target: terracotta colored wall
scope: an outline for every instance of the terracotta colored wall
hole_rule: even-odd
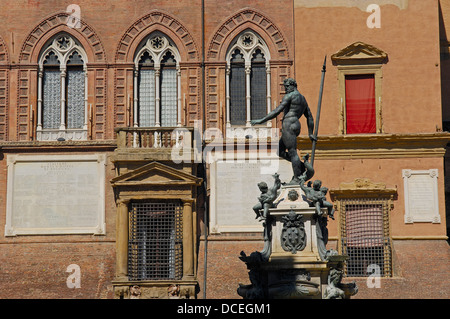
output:
[[[60,235],[42,236],[41,235],[4,237],[6,217],[6,188],[7,174],[6,157],[0,163],[0,273],[0,298],[4,299],[19,298],[57,299],[62,298],[113,298],[111,283],[115,274],[115,207],[114,196],[109,181],[114,175],[113,166],[108,159],[105,171],[105,213],[106,235],[97,236],[89,235]],[[80,267],[81,288],[68,288],[66,280],[74,271],[66,272],[67,267],[73,263]]]
[[[35,130],[30,124],[29,109],[31,104],[36,110],[37,100],[37,57],[44,42],[57,31],[66,31],[76,36],[82,43],[89,57],[88,68],[88,103],[93,105],[93,119],[92,134],[94,141],[115,139],[114,128],[125,125],[124,114],[128,95],[133,95],[133,49],[144,35],[158,28],[173,35],[173,39],[187,56],[182,67],[182,93],[186,93],[187,124],[192,124],[193,120],[202,118],[201,94],[202,90],[200,61],[202,45],[201,28],[201,1],[152,1],[142,0],[132,1],[114,0],[90,1],[82,0],[75,3],[81,7],[81,18],[86,29],[81,32],[67,28],[58,17],[74,1],[56,0],[21,0],[0,2],[0,119],[0,140],[5,141],[30,141],[29,132]],[[106,236],[71,235],[67,236],[33,236],[3,237],[6,215],[6,154],[0,162],[0,248],[4,253],[0,255],[0,298],[113,298],[111,283],[115,273],[115,222],[116,210],[113,192],[109,181],[115,175],[113,164],[109,162],[106,168]],[[263,32],[271,49],[276,52],[279,44],[275,42],[280,36],[283,40],[282,49],[290,54],[276,58],[272,80],[274,100],[280,100],[282,76],[292,74],[291,65],[279,72],[277,63],[293,64],[293,10],[291,1],[276,0],[272,1],[205,1],[205,50],[207,54],[213,40],[223,35],[227,36],[221,52],[227,51],[226,45],[240,28],[254,26]],[[209,87],[207,99],[208,111],[217,116],[208,118],[212,124],[220,114],[213,98],[222,98],[222,108],[225,108],[224,93],[225,89],[224,74],[207,73]],[[71,262],[81,266],[81,289],[67,289],[66,280],[69,274],[64,271]],[[167,15],[167,19],[153,20],[155,11]],[[217,80],[218,86],[213,86],[210,79]],[[148,28],[150,22],[160,21]],[[232,28],[231,20],[238,24]],[[229,294],[222,291],[222,297]]]
[[[320,130],[320,134],[338,134],[339,112],[340,105],[336,66],[331,65],[330,56],[353,43],[359,41],[375,46],[388,54],[389,61],[382,66],[383,77],[382,82],[382,106],[384,129],[385,133],[403,133],[436,132],[436,126],[441,127],[440,69],[438,7],[437,1],[410,0],[406,8],[402,9],[394,5],[381,5],[381,28],[369,29],[365,23],[370,14],[354,6],[344,7],[334,6],[328,7],[324,4],[320,7],[312,8],[294,5],[295,37],[296,52],[295,61],[296,78],[300,84],[300,89],[308,100],[314,115],[316,113],[322,65],[324,56],[328,55],[328,66],[323,97]]]
[[[320,179],[330,189],[338,189],[340,183],[351,183],[357,178],[367,178],[374,182],[380,182],[385,183],[387,188],[396,188],[398,196],[394,199],[394,207],[390,214],[390,218],[391,236],[446,236],[445,211],[445,200],[443,168],[443,160],[439,158],[404,158],[400,159],[365,159],[343,160],[316,160],[315,167],[317,173],[313,179]],[[438,181],[439,212],[442,222],[438,224],[424,223],[405,224],[404,220],[405,204],[405,196],[404,185],[402,174],[403,169],[419,170],[438,169],[440,174]],[[330,236],[337,236],[338,218],[334,221],[329,221],[328,226]]]
[[[72,1],[22,1],[0,3],[0,19],[5,27],[0,28],[0,53],[4,58],[4,64],[21,65],[21,71],[14,67],[8,74],[0,73],[0,79],[5,76],[9,77],[4,83],[10,82],[0,94],[4,94],[10,105],[18,105],[17,109],[11,107],[8,112],[0,110],[0,115],[5,114],[5,129],[8,140],[28,140],[29,107],[33,106],[36,113],[37,97],[37,56],[48,35],[32,31],[39,26],[45,32],[67,31],[76,36],[83,44],[90,59],[88,104],[93,106],[93,116],[92,133],[93,139],[114,139],[114,127],[126,125],[126,110],[133,95],[133,50],[144,36],[157,29],[167,33],[177,45],[183,57],[181,69],[183,104],[186,116],[182,123],[192,126],[194,121],[203,119],[201,61],[202,40],[201,13],[201,1],[123,1],[119,0],[105,1],[78,1],[81,11],[81,19],[90,31],[71,30],[54,19],[56,14],[65,12]],[[281,83],[284,76],[291,76],[294,52],[292,20],[293,16],[292,1],[248,1],[244,3],[237,1],[205,1],[205,47],[206,61],[215,64],[218,60],[209,56],[209,50],[219,43],[221,55],[227,50],[226,45],[241,31],[248,27],[255,27],[269,41],[268,45],[273,52],[274,65],[272,79],[272,98],[278,102],[283,89]],[[224,129],[225,99],[224,65],[216,67],[207,70],[207,120],[210,126]],[[285,57],[275,54],[280,45],[284,47]],[[283,67],[275,67],[281,59]],[[243,15],[238,15],[245,10],[250,11]],[[160,15],[167,16],[159,20]],[[53,27],[55,20],[58,27]],[[28,59],[22,58],[29,55]]]
[[[450,121],[450,1],[441,0],[439,1],[440,17],[440,30],[441,52],[441,72],[442,94],[442,112],[444,121]]]
[[[280,56],[272,70],[272,99],[278,103],[283,91],[281,80],[283,76],[293,76],[298,80],[300,90],[306,97],[315,115],[323,57],[328,54],[328,64],[321,118],[320,135],[338,134],[339,112],[337,70],[330,62],[330,56],[353,42],[362,41],[375,46],[388,53],[390,61],[384,65],[382,87],[384,129],[386,133],[405,133],[434,132],[441,123],[441,105],[438,7],[436,1],[410,0],[405,7],[390,5],[381,5],[381,29],[368,29],[365,23],[369,13],[352,6],[314,7],[296,6],[300,1],[208,1],[205,8],[205,28],[206,54],[222,31],[229,37],[220,42],[224,47],[233,34],[225,23],[247,8],[259,14],[247,16],[245,25],[260,28],[271,42],[275,40],[272,31],[261,17],[270,21],[280,32],[288,56]],[[109,181],[114,175],[113,165],[109,162],[106,171],[106,236],[22,236],[7,238],[3,237],[6,209],[6,157],[0,163],[0,298],[111,298],[115,263],[115,202]],[[98,43],[90,44],[93,55],[95,45],[101,45],[101,58],[91,65],[89,101],[96,105],[94,139],[114,139],[114,127],[123,125],[124,92],[132,92],[132,66],[128,61],[116,61],[119,43],[126,33],[135,34],[136,30],[129,28],[139,19],[156,10],[166,13],[184,27],[195,44],[197,54],[183,72],[183,92],[189,93],[189,120],[201,119],[201,80],[200,63],[201,41],[201,0],[166,1],[80,0],[81,18],[93,31]],[[36,42],[40,39],[28,38],[32,30],[48,18],[65,10],[74,1],[62,0],[18,0],[0,2],[0,122],[9,141],[27,139],[28,107],[36,97],[36,66],[19,62],[26,41]],[[438,158],[406,158],[408,159],[316,160],[317,176],[329,188],[338,187],[340,182],[351,182],[357,177],[366,177],[375,182],[385,182],[387,187],[397,187],[399,196],[390,215],[392,236],[445,236],[445,223],[404,225],[404,207],[402,169],[439,169],[439,195],[441,220],[444,216],[443,160]],[[407,289],[406,297],[447,297],[446,284],[439,275],[448,273],[445,262],[448,257],[448,245],[444,242],[396,241],[394,247],[399,278],[383,280],[388,290],[360,290],[360,297],[401,297]],[[237,298],[236,291],[239,282],[248,283],[247,269],[238,258],[241,250],[249,253],[262,247],[262,241],[240,237],[230,241],[209,241],[207,298]],[[208,58],[207,99],[210,124],[223,125],[218,107],[225,105],[223,62]],[[82,272],[81,289],[69,290],[66,285],[66,267],[72,263],[79,264]],[[202,288],[204,242],[199,247],[198,279]],[[329,221],[330,237],[337,237],[337,221]],[[416,282],[433,268],[435,273],[429,282]],[[291,60],[296,66],[278,66]],[[168,30],[173,26],[160,24]],[[136,45],[137,37],[130,44]],[[433,266],[432,260],[440,260]]]

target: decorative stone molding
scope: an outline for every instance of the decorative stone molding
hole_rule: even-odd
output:
[[[113,282],[114,296],[115,299],[194,299],[198,284],[196,281],[167,281],[155,281],[154,282],[148,281],[139,283],[138,285],[132,282],[123,281],[117,281]]]
[[[67,24],[69,17],[69,13],[61,12],[48,17],[43,20],[32,30],[23,43],[19,59],[20,63],[36,63],[41,48],[49,38],[61,31],[65,31],[78,39],[86,50],[88,47],[92,50],[91,57],[90,52],[86,52],[90,62],[106,62],[106,53],[100,39],[94,30],[85,21],[80,20],[81,28],[70,28]]]
[[[107,81],[106,76],[106,53],[99,37],[92,27],[88,25],[85,21],[80,20],[80,28],[72,28],[68,26],[68,21],[69,15],[65,12],[61,12],[50,16],[42,20],[29,34],[23,43],[19,57],[20,68],[18,73],[17,106],[18,110],[17,115],[17,141],[33,140],[34,136],[34,131],[36,127],[37,107],[37,102],[36,95],[33,89],[34,78],[38,76],[38,60],[43,46],[53,37],[57,34],[63,32],[68,34],[78,41],[84,49],[89,62],[87,66],[87,73],[94,73],[94,81],[95,85],[93,98],[88,101],[91,108],[90,120],[95,119],[95,125],[91,124],[87,131],[87,138],[98,139],[104,139],[106,136],[107,108],[106,85]]]
[[[8,64],[9,62],[9,56],[7,48],[5,43],[1,37],[0,38],[0,64]]]
[[[330,195],[333,200],[338,200],[342,198],[354,198],[370,196],[377,196],[385,197],[392,200],[397,193],[397,188],[387,188],[385,183],[379,182],[374,182],[367,178],[356,178],[353,182],[341,182],[338,189],[330,189]]]
[[[382,190],[386,189],[386,185],[384,183],[380,183],[372,182],[370,179],[366,178],[356,178],[353,182],[349,183],[345,183],[345,182],[341,183],[339,187],[342,190],[347,190],[364,189],[368,190],[369,189],[373,189],[373,190],[377,189]]]
[[[87,57],[83,47],[71,36],[64,32],[54,37],[49,45],[41,51],[39,61],[38,89],[36,135],[37,140],[55,140],[59,139],[70,140],[87,140],[88,136],[88,92]],[[60,89],[61,94],[59,102],[60,106],[59,112],[53,110],[46,114],[53,118],[52,114],[59,113],[59,122],[52,124],[59,125],[59,129],[54,126],[47,127],[43,126],[46,113],[43,104],[44,89],[43,78],[45,71],[44,66],[48,63],[53,64],[59,68],[59,78],[62,86]],[[66,119],[65,113],[69,111],[69,105],[66,104],[69,88],[66,82],[67,72],[68,65],[76,65],[83,68],[83,111],[76,110],[71,116],[72,120],[76,118],[76,128],[68,129],[68,124],[70,113]],[[79,123],[81,118],[83,124]]]
[[[8,65],[9,63],[9,56],[7,48],[5,43],[0,36],[0,141],[4,141],[8,140],[8,122],[9,114],[8,110],[9,102],[10,91],[9,86],[9,73],[10,73]]]
[[[257,34],[267,47],[267,51],[270,55],[266,54],[268,82],[267,91],[267,108],[276,107],[276,102],[281,98],[278,94],[274,95],[275,91],[271,88],[270,83],[282,83],[284,78],[291,76],[291,68],[293,64],[289,51],[289,46],[284,36],[279,28],[265,15],[250,8],[246,8],[229,17],[221,25],[213,35],[206,53],[207,60],[206,71],[206,105],[207,121],[206,126],[209,128],[218,128],[224,130],[232,126],[227,121],[229,112],[227,106],[229,99],[223,93],[221,89],[227,89],[220,86],[221,78],[226,78],[227,68],[227,56],[230,47],[238,36],[245,35],[247,30]],[[242,41],[242,46],[254,44],[256,39],[249,39],[245,37],[241,40],[247,39],[245,45]],[[274,82],[274,75],[271,75],[271,68],[277,76]],[[266,123],[269,128],[271,123]],[[281,86],[280,91],[285,90]],[[249,120],[246,126],[250,126]]]
[[[244,9],[227,19],[219,28],[215,33],[210,43],[207,54],[207,58],[210,60],[224,60],[227,47],[234,37],[234,33],[244,31],[240,29],[247,27],[250,27],[264,38],[269,47],[276,56],[271,57],[275,59],[289,59],[289,52],[287,43],[283,35],[276,25],[265,15],[252,9]],[[271,43],[268,43],[269,38]]]
[[[143,38],[152,32],[158,30],[168,35],[175,43],[180,51],[183,61],[198,61],[199,57],[197,46],[192,36],[183,25],[183,24],[168,14],[160,11],[154,11],[137,20],[136,22],[131,25],[122,37],[117,48],[115,58],[116,62],[132,62],[136,48]]]
[[[340,98],[339,127],[339,134],[346,134],[347,119],[346,104],[346,92],[345,85],[346,77],[352,75],[373,74],[375,82],[375,105],[376,127],[376,134],[384,133],[383,127],[382,106],[382,64],[387,61],[387,54],[383,51],[371,45],[361,42],[355,42],[332,55],[331,59],[334,65],[338,66],[339,94]]]
[[[374,46],[361,42],[356,42],[339,51],[331,56],[331,60],[336,64],[342,65],[344,64],[348,65],[361,64],[361,63],[365,64],[369,63],[378,64],[385,62],[388,57],[387,53],[379,49]]]
[[[177,60],[179,63],[179,68],[177,74],[179,80],[178,91],[178,112],[180,113],[178,117],[178,125],[193,125],[194,121],[200,118],[202,107],[198,95],[200,84],[200,57],[197,44],[195,42],[193,37],[183,25],[173,17],[165,13],[158,11],[153,11],[134,22],[125,32],[120,41],[115,54],[115,61],[118,65],[115,69],[114,102],[114,121],[116,127],[123,126],[127,127],[132,125],[134,121],[134,107],[136,104],[133,94],[128,88],[135,85],[133,82],[135,70],[134,58],[139,45],[148,35],[155,31],[163,34],[172,41],[178,50],[179,56]],[[182,86],[181,77],[187,77],[189,83],[187,87]],[[180,105],[185,107],[185,114],[182,114]]]
[[[329,193],[332,200],[337,202],[336,207],[340,207],[339,201],[343,199],[353,199],[366,197],[385,198],[388,202],[388,207],[393,208],[393,202],[394,198],[397,194],[397,188],[387,188],[385,184],[380,182],[373,182],[367,178],[355,178],[354,182],[344,183],[346,182],[341,183],[337,189],[330,189]]]
[[[154,298],[194,298],[196,292],[195,288],[198,284],[195,271],[196,257],[194,251],[197,235],[194,226],[196,211],[195,188],[201,184],[201,179],[188,173],[188,171],[180,168],[176,168],[157,162],[146,163],[145,157],[141,157],[142,164],[131,169],[123,158],[118,161],[113,160],[119,174],[110,181],[114,190],[117,206],[116,224],[117,228],[116,255],[116,277],[117,281],[112,284],[119,293],[115,295],[119,298],[126,298],[131,295],[121,292],[124,285],[129,286],[136,285],[135,281],[130,281],[128,270],[129,203],[142,200],[175,200],[180,202],[182,213],[182,275],[181,280],[176,281],[164,280],[149,280],[139,281],[140,295],[135,295],[141,299]]]
[[[345,135],[329,135],[319,136],[317,144],[316,158],[325,159],[355,159],[374,158],[378,159],[383,158],[403,158],[434,157],[443,157],[446,151],[446,145],[450,137],[450,133],[446,132],[440,133],[425,133],[403,134],[389,134]],[[297,139],[297,148],[306,153],[310,152],[311,148],[311,142],[307,136],[302,136]]]

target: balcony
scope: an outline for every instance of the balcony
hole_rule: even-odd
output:
[[[116,128],[115,131],[117,135],[117,147],[113,161],[145,161],[149,160],[160,161],[177,160],[181,155],[184,162],[189,161],[193,162],[195,153],[194,150],[197,146],[194,137],[194,128],[190,127],[127,127],[123,128]]]

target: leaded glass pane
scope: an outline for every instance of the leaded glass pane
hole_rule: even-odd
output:
[[[60,110],[61,106],[61,74],[59,69],[44,69],[43,80],[43,84],[42,88],[43,92],[42,96],[43,100],[42,102],[43,118],[42,124],[44,129],[54,129],[59,128],[61,121],[61,114]]]
[[[51,51],[50,51],[45,58],[43,62],[44,65],[49,66],[59,66],[60,62],[55,52]]]
[[[257,63],[252,63],[251,76],[251,119],[258,119],[264,117],[267,113],[267,84],[266,71],[265,64]]]
[[[171,127],[176,126],[177,122],[177,73],[176,69],[172,68],[162,68],[161,77],[161,126],[166,127]]]
[[[67,65],[83,65],[83,63],[82,56],[76,51],[74,51],[69,57],[69,59],[67,61]]]
[[[139,127],[146,127],[155,126],[155,69],[140,69],[139,76]]]
[[[85,107],[85,95],[85,75],[83,70],[77,69],[72,69],[68,68],[67,73],[67,128],[72,129],[76,129],[83,128],[84,123]]]
[[[245,124],[246,120],[246,103],[245,80],[245,70],[244,65],[239,63],[239,64],[231,64],[230,81],[230,121],[232,125],[241,125]]]

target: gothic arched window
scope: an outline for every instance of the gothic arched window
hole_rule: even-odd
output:
[[[181,126],[180,67],[179,68],[180,57],[178,51],[172,41],[162,34],[157,32],[148,37],[138,48],[135,60],[134,121],[134,127],[168,127]]]
[[[81,45],[73,38],[69,35],[64,33],[56,36],[44,47],[40,56],[39,63],[38,96],[37,140],[54,140],[62,138],[68,140],[87,140],[87,77],[86,66],[87,60],[86,55]]]
[[[266,115],[270,110],[270,56],[269,51],[265,43],[258,35],[251,31],[245,31],[236,38],[231,44],[227,54],[226,89],[227,126],[243,125],[250,126],[251,119],[259,119]]]

